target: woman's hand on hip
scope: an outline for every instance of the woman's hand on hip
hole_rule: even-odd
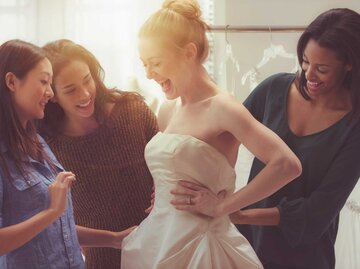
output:
[[[170,193],[177,196],[169,202],[175,206],[176,209],[181,210],[194,212],[199,213],[212,217],[218,217],[222,215],[221,208],[222,201],[225,196],[225,191],[215,194],[210,190],[204,186],[187,181],[180,180],[178,183],[176,188],[170,191]]]

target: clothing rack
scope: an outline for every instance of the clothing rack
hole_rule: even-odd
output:
[[[271,32],[269,33],[276,32],[287,32],[285,33],[294,32],[302,32],[307,28],[304,26],[233,26],[229,25],[223,26],[214,25],[210,27],[209,31],[214,32],[223,32],[227,33],[234,32]]]

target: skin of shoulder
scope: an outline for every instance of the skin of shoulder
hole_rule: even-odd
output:
[[[212,103],[212,111],[213,111],[212,115],[214,118],[214,122],[218,123],[218,128],[223,132],[230,132],[239,140],[238,134],[240,129],[245,129],[241,127],[251,123],[252,117],[248,111],[241,102],[240,102],[233,96],[227,93],[219,93],[213,98]]]
[[[282,156],[286,156],[287,148],[280,138],[255,119],[242,103],[241,103],[228,93],[215,95],[213,102],[213,118],[219,133],[228,132],[232,134],[240,144],[242,144],[260,160],[264,163],[268,163],[274,156],[273,152],[275,151]],[[262,144],[258,142],[262,140]]]
[[[177,99],[173,100],[166,100],[161,106],[159,110],[158,117],[158,121],[159,129],[160,131],[164,131],[166,128],[168,124],[175,109]]]

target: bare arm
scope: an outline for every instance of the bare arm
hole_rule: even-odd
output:
[[[62,215],[65,209],[67,201],[67,194],[72,181],[74,180],[74,175],[70,172],[60,172],[54,183],[49,186],[49,190],[51,199],[51,203],[49,208],[37,214],[25,221],[18,224],[3,228],[0,229],[0,256],[1,256],[20,247],[32,239]]]
[[[234,101],[228,102],[228,106],[227,116],[224,115],[224,129],[230,132],[250,151],[261,161],[266,165],[259,174],[254,179],[254,180],[233,195],[223,200],[218,209],[220,212],[231,213],[246,206],[254,203],[270,195],[300,175],[301,171],[301,166],[300,162],[296,156],[276,134],[256,120],[253,117],[243,105]]]
[[[201,187],[189,182],[180,182],[181,187],[171,192],[175,194],[188,195],[192,196],[193,205],[188,205],[182,200],[172,200],[177,209],[194,211],[215,217],[229,214],[234,212],[258,201],[270,195],[300,175],[301,171],[301,164],[297,157],[277,135],[259,122],[253,118],[253,117],[244,106],[231,97],[221,97],[217,106],[216,113],[216,120],[219,124],[222,132],[229,132],[260,160],[266,165],[259,174],[247,185],[235,193],[223,199],[220,199],[205,188]]]
[[[80,246],[91,247],[110,247],[118,249],[121,249],[122,239],[127,236],[131,231],[135,229],[135,227],[131,227],[123,231],[119,232],[113,232],[111,231],[94,229],[81,226],[76,226],[77,233],[79,240]]]

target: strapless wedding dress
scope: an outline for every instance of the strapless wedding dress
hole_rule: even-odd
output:
[[[225,157],[212,146],[190,135],[171,134],[158,132],[147,145],[145,151],[145,158],[155,184],[155,199],[154,208],[146,219],[128,236],[123,240],[122,257],[122,269],[236,269],[244,269],[263,268],[253,249],[246,239],[240,234],[227,216],[213,218],[194,213],[176,210],[169,202],[174,198],[169,191],[174,188],[178,180],[186,180],[206,185],[214,194],[226,189],[227,196],[233,193],[235,185],[235,173]]]

